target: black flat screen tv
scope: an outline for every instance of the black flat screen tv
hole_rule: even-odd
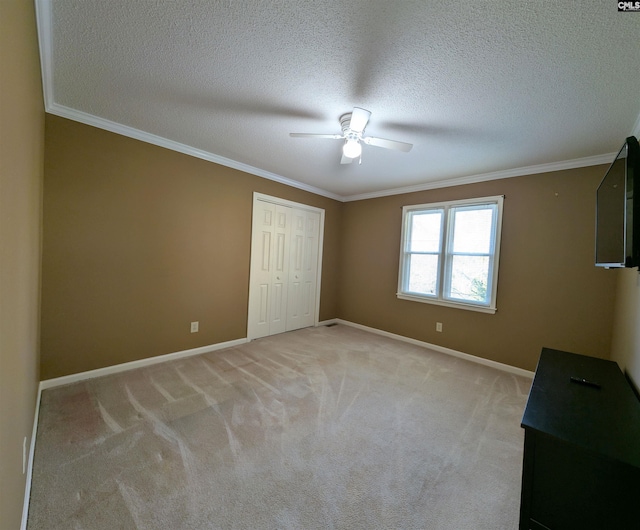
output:
[[[604,268],[633,267],[640,265],[640,149],[637,139],[632,136],[627,139],[609,168],[597,189],[596,200],[596,240],[595,265]],[[634,190],[638,190],[638,196],[634,197]]]

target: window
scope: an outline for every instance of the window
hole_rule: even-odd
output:
[[[440,203],[409,206],[403,207],[403,221],[398,290],[398,298],[494,313],[496,309],[497,278],[501,228],[503,196]]]

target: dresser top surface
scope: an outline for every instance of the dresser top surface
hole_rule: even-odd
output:
[[[540,432],[634,466],[640,467],[640,403],[626,379],[615,362],[547,348],[543,348],[522,420],[522,427]]]

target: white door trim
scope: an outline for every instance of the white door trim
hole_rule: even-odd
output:
[[[324,209],[264,194],[254,191],[252,205],[252,218],[256,208],[256,203],[260,201],[319,213],[320,217],[319,224],[317,269],[316,286],[316,295],[314,321],[314,326],[318,326],[321,294],[322,264],[324,235],[325,210]],[[251,306],[248,302],[247,315],[247,340],[251,341],[254,337],[250,335],[249,315]],[[252,278],[252,271],[250,266],[249,289],[249,293],[251,292]],[[252,257],[250,257],[250,264],[252,263]],[[251,237],[253,238],[253,227]]]

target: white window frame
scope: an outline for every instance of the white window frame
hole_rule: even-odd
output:
[[[497,290],[504,196],[487,197],[405,206],[402,210],[402,227],[397,298],[402,299],[494,314],[497,310]],[[452,208],[480,206],[489,205],[496,205],[496,215],[493,228],[492,248],[489,257],[490,261],[489,284],[486,289],[490,292],[489,303],[446,299],[444,295],[445,289],[445,282],[450,281],[452,257],[451,249],[453,236],[453,224],[450,213]],[[440,210],[444,212],[441,228],[438,274],[436,284],[436,295],[412,292],[408,290],[409,274],[409,256],[416,253],[409,252],[408,247],[410,232],[409,222],[413,214],[431,210]]]

